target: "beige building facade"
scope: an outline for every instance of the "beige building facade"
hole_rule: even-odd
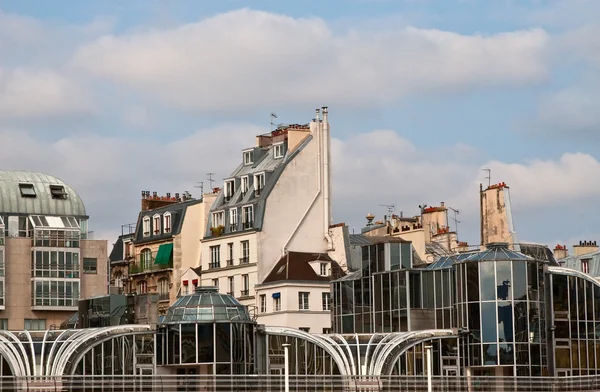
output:
[[[0,259],[1,283],[0,329],[21,330],[42,330],[53,327],[57,328],[77,310],[79,298],[106,294],[108,287],[108,271],[107,242],[103,240],[93,240],[88,230],[88,219],[83,201],[72,187],[55,177],[41,173],[18,171],[0,171]]]

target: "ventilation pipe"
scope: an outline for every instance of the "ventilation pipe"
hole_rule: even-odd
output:
[[[324,223],[324,229],[325,239],[327,240],[328,250],[333,250],[333,241],[329,230],[332,224],[331,209],[331,200],[330,193],[331,195],[330,172],[330,132],[328,118],[328,107],[322,107],[323,119],[322,129],[323,165],[323,188],[324,212],[325,216]]]

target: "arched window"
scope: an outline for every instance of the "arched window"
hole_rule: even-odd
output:
[[[159,300],[169,300],[169,280],[166,278],[161,278],[158,282]]]
[[[141,251],[140,258],[140,265],[141,271],[145,271],[151,269],[152,265],[152,251],[148,248],[146,248]]]
[[[137,289],[137,294],[143,294],[147,293],[147,283],[144,279],[143,281],[138,282]]]
[[[123,275],[121,271],[117,271],[114,275],[114,287],[123,288],[123,280],[122,282]]]

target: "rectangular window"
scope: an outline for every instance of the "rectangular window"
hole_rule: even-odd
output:
[[[265,173],[262,173],[254,175],[254,182],[255,196],[259,196],[261,192],[265,185]]]
[[[243,152],[243,159],[244,165],[249,165],[253,163],[253,151],[251,150],[252,151],[247,151]]]
[[[249,296],[249,275],[245,274],[246,275],[242,275],[242,282],[243,288],[241,292],[241,296]]]
[[[285,150],[285,146],[284,143],[274,144],[274,159],[283,158]]]
[[[320,275],[323,276],[327,276],[327,263],[320,263]]]
[[[164,225],[164,232],[166,233],[170,233],[171,231],[171,214],[164,214],[164,219],[163,217],[164,222],[163,227]]]
[[[154,230],[154,235],[157,235],[161,233],[161,220],[159,215],[155,215],[153,218]]]
[[[243,176],[245,177],[241,177],[241,192],[243,196],[248,190],[249,188],[249,180],[248,176]]]
[[[97,274],[97,258],[83,258],[83,272],[87,274]]]
[[[329,311],[330,309],[330,293],[328,292],[323,292],[322,295],[322,309],[325,311]]]
[[[309,327],[299,327],[299,331],[300,330],[304,332],[309,333],[310,329]]]
[[[213,286],[218,288],[219,286],[219,280],[217,277],[216,279],[212,279],[212,284]]]
[[[248,240],[244,240],[246,241],[241,241],[241,251],[240,264],[248,264],[249,262],[250,251],[249,242]]]
[[[229,289],[228,294],[234,296],[234,278],[235,277],[232,276],[228,277],[228,287]]]
[[[137,286],[137,293],[139,294],[143,294],[147,293],[147,282],[145,281],[140,281]]]
[[[225,201],[229,201],[233,196],[235,192],[235,180],[226,180],[224,184],[224,195]]]
[[[148,217],[144,217],[143,222],[143,233],[144,237],[149,236],[150,234],[150,218]]]
[[[583,272],[587,274],[589,273],[589,259],[585,259],[581,261],[582,271]]]
[[[78,306],[79,296],[79,281],[66,280],[34,280],[32,283],[32,294],[31,305],[35,307],[74,307]]]
[[[260,311],[261,313],[265,313],[266,311],[266,296],[267,295],[264,294],[260,295]]]
[[[275,298],[274,297],[273,305],[274,311],[281,311],[281,298],[279,297]]]
[[[210,268],[219,268],[220,266],[220,245],[215,245],[217,246],[212,246],[210,247],[211,257]]]
[[[323,328],[322,330],[323,332],[321,333],[325,334],[329,334],[333,331],[332,330],[331,328]]]
[[[36,196],[34,185],[29,183],[21,183],[20,185],[19,183],[20,192],[22,197],[30,197],[35,198]]]
[[[27,330],[33,331],[42,330],[46,330],[46,319],[25,319],[24,322],[24,329]]]
[[[299,306],[299,310],[309,310],[309,292],[299,292],[298,294]]]
[[[249,229],[253,228],[253,205],[248,205],[250,206],[246,206],[242,207],[242,211],[243,217],[242,215],[243,223],[242,221],[244,230],[245,229]]]
[[[53,199],[64,199],[68,196],[67,195],[62,185],[50,185],[50,191]]]
[[[230,231],[233,232],[237,231],[237,222],[238,224],[237,209],[235,208],[229,210],[229,215]]]
[[[212,215],[212,227],[215,228],[222,226],[224,226],[224,211],[220,211],[218,212],[214,212]]]
[[[32,252],[33,272],[33,277],[44,278],[67,278],[76,279],[80,277],[79,252],[65,251],[61,250],[57,251],[53,250],[49,251],[36,250],[35,252]]]
[[[0,319],[0,330],[8,330],[8,319]]]
[[[226,261],[227,265],[228,266],[232,266],[234,265],[233,260],[233,250],[234,244],[232,243],[228,243],[227,245],[228,253],[228,257]]]

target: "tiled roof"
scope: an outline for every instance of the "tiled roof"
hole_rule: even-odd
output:
[[[323,253],[316,253],[294,252],[289,252],[279,260],[266,278],[262,283],[271,283],[279,281],[313,281],[328,282],[331,277],[318,275],[309,263],[315,261],[321,261],[330,262],[333,268],[338,264],[328,256],[330,255]]]

